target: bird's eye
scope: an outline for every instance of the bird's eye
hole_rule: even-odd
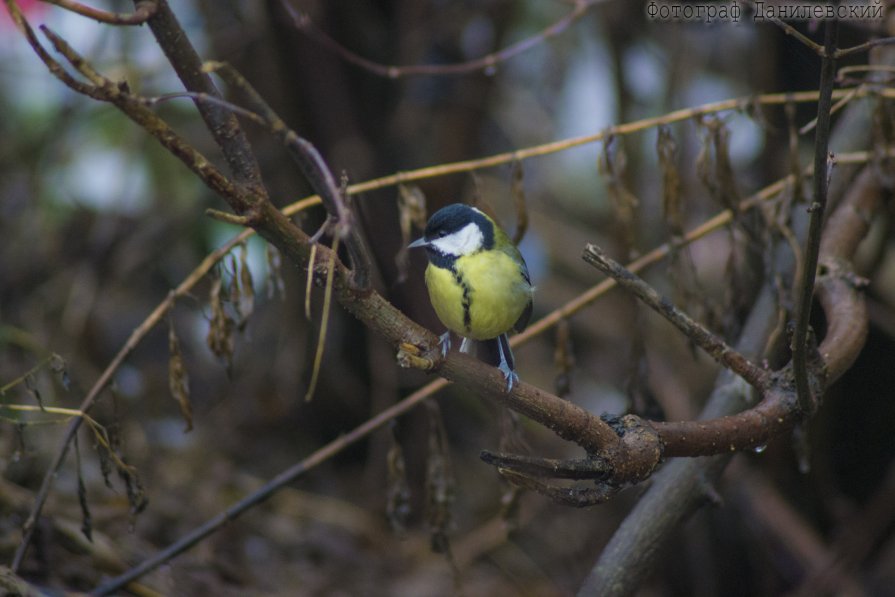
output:
[[[447,231],[443,230],[442,230],[437,233],[437,237],[442,238],[448,235]]]

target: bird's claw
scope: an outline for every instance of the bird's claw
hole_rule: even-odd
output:
[[[519,381],[519,377],[517,373],[509,367],[509,365],[505,362],[501,362],[498,367],[498,368],[503,375],[506,380],[507,384],[506,391],[507,393],[511,392],[514,384]]]

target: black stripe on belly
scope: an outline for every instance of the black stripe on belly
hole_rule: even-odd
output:
[[[465,279],[456,268],[456,263],[457,257],[443,254],[431,248],[427,247],[427,252],[431,265],[442,269],[446,269],[452,273],[455,282],[462,288],[462,302],[464,329],[468,335],[471,330],[471,297],[472,289]]]
[[[463,315],[464,327],[467,334],[471,332],[471,288],[463,277],[452,264],[450,270],[457,284],[461,286],[463,291],[462,298]]]

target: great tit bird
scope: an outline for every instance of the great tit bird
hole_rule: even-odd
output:
[[[480,210],[463,204],[451,204],[435,212],[427,222],[423,237],[410,244],[410,248],[425,247],[429,263],[424,275],[431,302],[439,319],[449,329],[441,337],[442,352],[446,355],[450,348],[450,331],[454,332],[463,338],[460,351],[468,353],[471,340],[481,342],[497,353],[497,366],[506,378],[508,392],[518,379],[507,336],[510,331],[523,331],[532,313],[532,288],[527,267],[519,251],[495,222]]]

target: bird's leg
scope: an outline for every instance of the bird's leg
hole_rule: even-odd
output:
[[[466,337],[463,337],[459,350],[461,353],[468,354],[473,345],[473,341]]]
[[[508,342],[507,334],[503,334],[498,337],[498,347],[499,361],[498,368],[504,376],[507,382],[507,392],[511,391],[514,383],[520,380],[514,369],[514,358]]]
[[[450,350],[451,346],[451,334],[450,330],[449,329],[439,337],[439,342],[441,347],[442,357],[446,358]]]

